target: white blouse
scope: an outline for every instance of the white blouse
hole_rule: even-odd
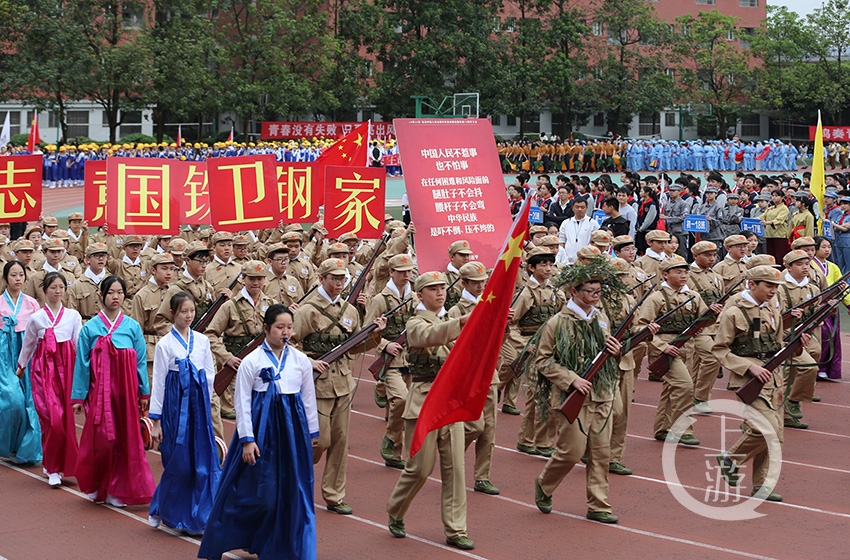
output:
[[[255,441],[252,417],[252,391],[265,392],[269,384],[260,378],[261,370],[275,366],[263,350],[263,345],[252,352],[242,360],[237,372],[234,402],[238,435],[241,443]],[[319,427],[312,366],[306,355],[289,345],[287,358],[284,368],[280,373],[280,379],[276,381],[279,394],[293,394],[300,393],[306,416],[311,437],[318,437]]]
[[[69,308],[64,308],[64,312],[55,325],[49,318],[46,311],[42,308],[31,316],[27,325],[21,350],[18,360],[19,367],[25,367],[32,359],[38,344],[43,338],[46,330],[52,326],[57,342],[73,341],[76,345],[82,325],[81,316],[77,311]]]
[[[166,378],[169,371],[178,371],[179,368],[174,359],[182,359],[187,357],[188,351],[188,341],[184,340],[187,344],[185,349],[172,331],[163,336],[156,345],[154,353],[153,374],[149,415],[153,419],[160,419],[162,412]],[[191,362],[200,370],[205,371],[210,397],[213,393],[213,388],[216,371],[210,346],[209,338],[200,333],[190,331],[190,335],[193,339],[192,353],[188,355]]]

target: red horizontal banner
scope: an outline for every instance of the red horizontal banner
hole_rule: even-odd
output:
[[[319,137],[338,139],[350,133],[363,123],[355,122],[287,122],[263,121],[261,128],[261,140],[283,140]],[[370,137],[374,139],[395,138],[395,130],[392,123],[372,122],[370,129]]]
[[[838,126],[823,126],[823,141],[829,141],[850,142],[850,127]],[[809,141],[815,141],[817,126],[809,126]]]

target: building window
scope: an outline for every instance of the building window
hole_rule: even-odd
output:
[[[508,117],[507,115],[507,126],[510,127],[517,127],[518,125],[518,120],[516,116],[509,115]]]
[[[593,126],[598,127],[604,127],[605,125],[605,115],[603,112],[599,112],[595,114],[594,113],[593,122]]]
[[[125,112],[121,111],[121,124],[119,128],[119,137],[124,137],[133,134],[140,134],[142,131],[142,111],[129,111]]]
[[[759,6],[758,0],[739,0],[739,6],[742,7],[750,7],[754,8]]]
[[[751,49],[750,38],[755,36],[755,28],[741,28],[740,48],[743,50],[747,50]]]
[[[761,120],[759,115],[754,115],[749,117],[745,117],[741,119],[741,136],[761,138]]]
[[[535,113],[535,114],[526,116],[523,123],[525,129],[525,133],[532,133],[536,134],[540,132],[540,121],[539,114]]]
[[[696,0],[696,4],[699,5],[715,5],[715,0]]]
[[[675,70],[672,68],[666,68],[665,71],[666,75],[672,79],[675,79]]]
[[[665,115],[665,126],[668,127],[673,127],[677,126],[676,120],[676,116],[677,116],[675,112],[666,112]]]
[[[604,24],[601,22],[596,21],[595,23],[594,21],[592,27],[593,35],[598,36],[602,36],[604,33]]]
[[[726,35],[726,40],[729,41],[734,41],[735,39],[735,33],[733,29],[728,29]]]
[[[642,113],[639,116],[639,136],[651,136],[660,134],[660,130],[659,113],[648,114]]]
[[[140,2],[130,0],[123,2],[122,11],[122,27],[129,29],[141,29],[142,27],[144,14],[144,5]]]
[[[683,25],[682,28],[682,35],[687,37],[688,36],[690,35],[690,27],[686,25]]]
[[[79,137],[89,137],[89,110],[83,110],[81,111],[69,111],[66,113],[67,125],[67,139]]]
[[[20,118],[21,114],[20,111],[11,111],[7,113],[9,113],[10,130],[10,135],[15,135],[21,133],[21,123]],[[3,110],[0,114],[0,127],[2,127],[5,122],[7,112]]]
[[[27,130],[29,130],[29,128],[32,124],[33,121],[35,117],[33,111],[27,111],[26,124]]]

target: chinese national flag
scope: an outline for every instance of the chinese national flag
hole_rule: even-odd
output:
[[[93,160],[86,162],[84,169],[84,217],[90,226],[103,226],[106,222],[107,189],[106,184],[107,164],[106,160]]]
[[[481,297],[449,354],[426,397],[417,422],[409,455],[415,455],[429,432],[457,422],[478,420],[482,412],[497,364],[507,322],[508,314],[521,259],[522,248],[528,236],[529,199],[526,200],[515,221]]]
[[[366,121],[359,126],[327,148],[322,150],[321,154],[315,161],[314,185],[317,193],[323,194],[326,190],[324,186],[325,167],[332,166],[354,166],[359,167],[368,165],[368,146],[370,121]],[[319,205],[325,204],[323,199],[315,202]]]
[[[38,117],[36,112],[35,114],[32,123],[27,142],[27,147],[29,152],[34,153],[36,149],[41,142],[40,137],[38,125]]]
[[[380,238],[385,228],[383,221],[385,209],[385,188],[386,172],[384,168],[352,167],[331,166],[325,168],[325,201],[324,224],[330,238],[336,238],[346,233],[353,233],[362,239],[373,239]]]

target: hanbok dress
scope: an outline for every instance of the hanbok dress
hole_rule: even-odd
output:
[[[227,455],[215,501],[198,554],[199,558],[218,559],[229,550],[244,549],[262,559],[275,560],[293,559],[306,560],[316,559],[316,526],[313,497],[314,474],[311,438],[318,437],[318,417],[310,360],[301,352],[286,345],[279,361],[266,343],[243,359],[238,369],[234,401],[238,425]],[[260,456],[253,466],[243,462],[242,444],[253,441],[259,446]]]
[[[23,343],[24,333],[31,316],[40,309],[35,299],[20,292],[14,302],[8,292],[4,291],[0,297],[0,358],[0,457],[15,457],[15,463],[37,463],[42,459],[41,431],[32,395],[30,376],[28,370],[21,380],[17,377],[16,371]]]
[[[76,311],[62,306],[55,317],[49,307],[45,307],[32,315],[27,325],[22,348],[18,362],[20,368],[28,364],[32,388],[32,396],[40,424],[43,453],[42,463],[47,474],[62,473],[66,476],[74,476],[78,449],[76,426],[71,400],[71,391],[76,355],[77,340],[82,326],[81,315]]]
[[[81,436],[75,475],[81,490],[93,497],[94,501],[104,501],[109,494],[130,505],[150,503],[155,487],[144,449],[140,427],[138,399],[150,395],[147,372],[146,345],[139,323],[120,312],[113,324],[102,311],[84,325],[80,332],[71,399],[73,403],[85,403],[86,419]]]
[[[166,526],[198,535],[203,532],[213,504],[214,494],[222,471],[217,453],[210,406],[210,397],[216,372],[208,338],[190,330],[188,341],[173,327],[171,332],[160,340],[155,347],[153,366],[153,382],[149,418],[161,420],[162,440],[160,448],[164,470],[151,502],[150,516],[160,519]]]
[[[841,345],[840,313],[836,313],[825,318],[821,326],[821,340],[822,348],[819,367],[819,376],[834,380],[841,379],[842,352]],[[827,279],[827,285],[831,285],[837,282],[842,276],[841,271],[837,265],[829,261],[821,261],[814,257],[811,261],[811,266],[820,270]],[[850,294],[843,299],[844,305],[850,305]]]

